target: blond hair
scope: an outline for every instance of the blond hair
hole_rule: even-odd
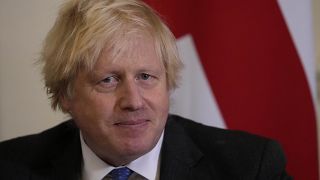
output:
[[[151,8],[143,2],[139,0],[68,0],[62,7],[54,25],[46,37],[42,51],[40,61],[44,64],[42,72],[44,77],[46,90],[51,99],[51,105],[53,109],[59,108],[65,111],[61,105],[60,97],[71,97],[73,89],[73,82],[78,72],[82,70],[91,71],[104,47],[108,46],[111,47],[119,42],[123,33],[127,33],[128,29],[137,29],[150,33],[154,40],[156,50],[159,57],[162,61],[166,70],[168,88],[171,90],[176,88],[178,83],[179,72],[182,67],[182,64],[179,58],[175,42],[175,38],[168,28]]]

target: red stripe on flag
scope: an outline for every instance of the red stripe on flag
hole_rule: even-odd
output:
[[[261,1],[252,0],[240,1],[209,0],[205,1],[185,0],[147,0],[148,3],[155,7],[169,24],[177,37],[190,33],[193,37],[208,79],[213,90],[223,116],[229,129],[240,129],[270,137],[279,140],[284,147],[288,161],[288,172],[297,179],[318,179],[318,173],[316,127],[316,118],[309,87],[299,58],[278,5],[276,1],[265,0]]]

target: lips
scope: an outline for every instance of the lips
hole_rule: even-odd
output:
[[[151,121],[149,120],[143,119],[139,119],[137,120],[127,120],[121,121],[114,123],[114,125],[119,126],[128,127],[141,126],[145,125],[149,122]]]

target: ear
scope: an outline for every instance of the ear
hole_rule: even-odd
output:
[[[70,112],[71,108],[71,100],[70,98],[65,96],[66,95],[61,95],[60,97],[60,101],[63,111],[68,112]]]

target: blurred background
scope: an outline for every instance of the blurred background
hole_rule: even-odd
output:
[[[51,110],[49,101],[45,91],[41,75],[41,68],[37,63],[42,43],[46,34],[53,25],[59,6],[64,0],[30,0],[26,1],[20,0],[0,0],[0,141],[32,133],[36,133],[53,126],[69,118],[67,115]],[[320,0],[313,0],[311,10],[314,36],[314,52],[315,60],[313,66],[316,73],[315,75],[318,86],[320,85]],[[315,109],[320,112],[318,104],[320,101],[320,89],[316,87],[317,96],[318,102],[315,102]],[[183,52],[183,44],[185,41],[179,39],[178,45]],[[317,116],[318,125],[317,129],[320,130],[319,116]],[[219,127],[225,127],[225,124],[217,122]],[[218,109],[216,117],[222,118]],[[180,34],[176,30],[175,35]],[[173,3],[180,1],[172,1]],[[160,6],[159,10],[162,13]]]
[[[47,97],[45,91],[41,75],[40,66],[36,64],[43,40],[51,27],[57,15],[58,8],[63,0],[30,0],[26,1],[20,0],[0,0],[0,22],[1,26],[0,31],[0,140],[6,139],[31,133],[39,132],[60,122],[67,118],[61,113],[52,111]]]

